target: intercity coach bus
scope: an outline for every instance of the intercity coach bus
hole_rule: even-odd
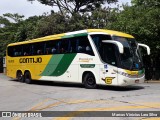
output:
[[[86,88],[95,88],[97,84],[105,85],[122,86],[126,86],[144,82],[144,66],[142,61],[142,57],[139,48],[140,46],[146,48],[148,56],[150,53],[150,49],[147,45],[143,44],[137,43],[133,36],[128,34],[116,31],[111,30],[97,29],[86,29],[88,30],[83,30],[54,35],[52,35],[35,39],[22,42],[12,43],[7,46],[7,74],[9,77],[16,78],[21,82],[25,82],[29,84],[34,80],[53,81],[64,82],[83,83]]]

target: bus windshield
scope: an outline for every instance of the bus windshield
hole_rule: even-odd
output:
[[[143,66],[142,58],[140,52],[138,48],[138,44],[135,40],[134,38],[128,38],[116,36],[113,36],[113,39],[117,41],[118,41],[123,44],[124,48],[124,54],[120,54],[121,64],[123,68],[133,70],[137,70],[142,68]]]
[[[114,36],[98,34],[91,35],[92,39],[94,42],[100,55],[103,62],[125,69],[132,70],[138,70],[143,68],[143,64],[141,55],[139,50],[137,46],[137,43],[134,38],[127,38],[118,36]],[[116,46],[112,44],[105,43],[101,42],[104,40],[114,40],[119,42],[122,43],[122,44],[124,48],[124,53],[122,54],[119,53],[117,48]]]

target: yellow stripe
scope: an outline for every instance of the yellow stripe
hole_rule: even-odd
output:
[[[57,103],[50,104],[44,107],[36,109],[35,111],[40,111],[46,109],[51,108],[58,105],[64,103],[62,102],[55,102]]]
[[[50,99],[48,98],[46,99],[45,99],[41,102],[31,108],[29,111],[36,111],[36,108],[40,107],[42,105]],[[22,118],[18,117],[16,117],[11,120],[20,120]]]
[[[12,43],[7,46],[10,46],[22,44],[33,43],[42,41],[51,40],[61,39],[61,37],[65,36],[64,32],[63,34],[52,35],[48,36],[35,39],[24,41],[22,42]]]
[[[46,102],[50,100],[49,98],[48,98],[44,100],[31,108],[29,111],[34,111],[39,107],[41,106]]]
[[[124,37],[131,38],[135,38],[133,36],[122,32],[112,30],[102,29],[89,29],[86,31],[91,32],[103,32],[108,34],[113,35]]]
[[[138,75],[138,71],[135,71],[125,70],[126,73],[130,75]]]

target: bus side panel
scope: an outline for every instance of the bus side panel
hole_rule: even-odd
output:
[[[9,57],[8,55],[7,60],[7,76],[14,78],[16,78],[16,74],[18,70],[21,70],[24,76],[25,71],[29,71],[31,74],[32,79],[35,80],[39,80],[41,78],[41,74],[42,72],[45,68],[51,58],[52,55],[48,55],[44,56],[31,56],[15,57]]]
[[[7,67],[6,65],[7,69],[7,76],[14,78],[16,78],[16,76],[17,70],[21,70],[22,72],[23,67],[24,66],[19,64],[19,59],[17,58],[15,58],[7,56],[6,61],[6,63]]]
[[[98,83],[99,85],[100,81],[99,77],[100,79],[99,74],[99,63],[100,65],[99,60],[97,57],[85,54],[83,54],[79,53],[77,57],[79,72],[79,82],[82,83],[82,77],[84,72],[89,72],[93,73],[94,76],[96,80],[97,85]]]
[[[66,71],[63,76],[64,76],[64,82],[73,82],[78,83],[81,81],[78,80],[79,74],[78,64],[74,62],[77,62],[75,61],[74,60]]]
[[[53,55],[53,56],[44,70],[41,74],[42,77],[41,80],[60,81],[67,82],[76,82],[78,77],[78,69],[77,65],[78,66],[76,62],[75,63],[75,58],[77,54],[75,53],[71,54],[65,54]]]

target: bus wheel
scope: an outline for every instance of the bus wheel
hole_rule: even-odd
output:
[[[30,84],[32,83],[31,76],[30,72],[26,71],[28,72],[25,72],[24,77],[25,79],[25,83]]]
[[[18,71],[17,74],[17,78],[19,82],[24,82],[24,77],[21,71]]]
[[[85,87],[89,89],[93,89],[96,88],[96,83],[94,75],[91,73],[87,73],[84,77],[83,82]]]

